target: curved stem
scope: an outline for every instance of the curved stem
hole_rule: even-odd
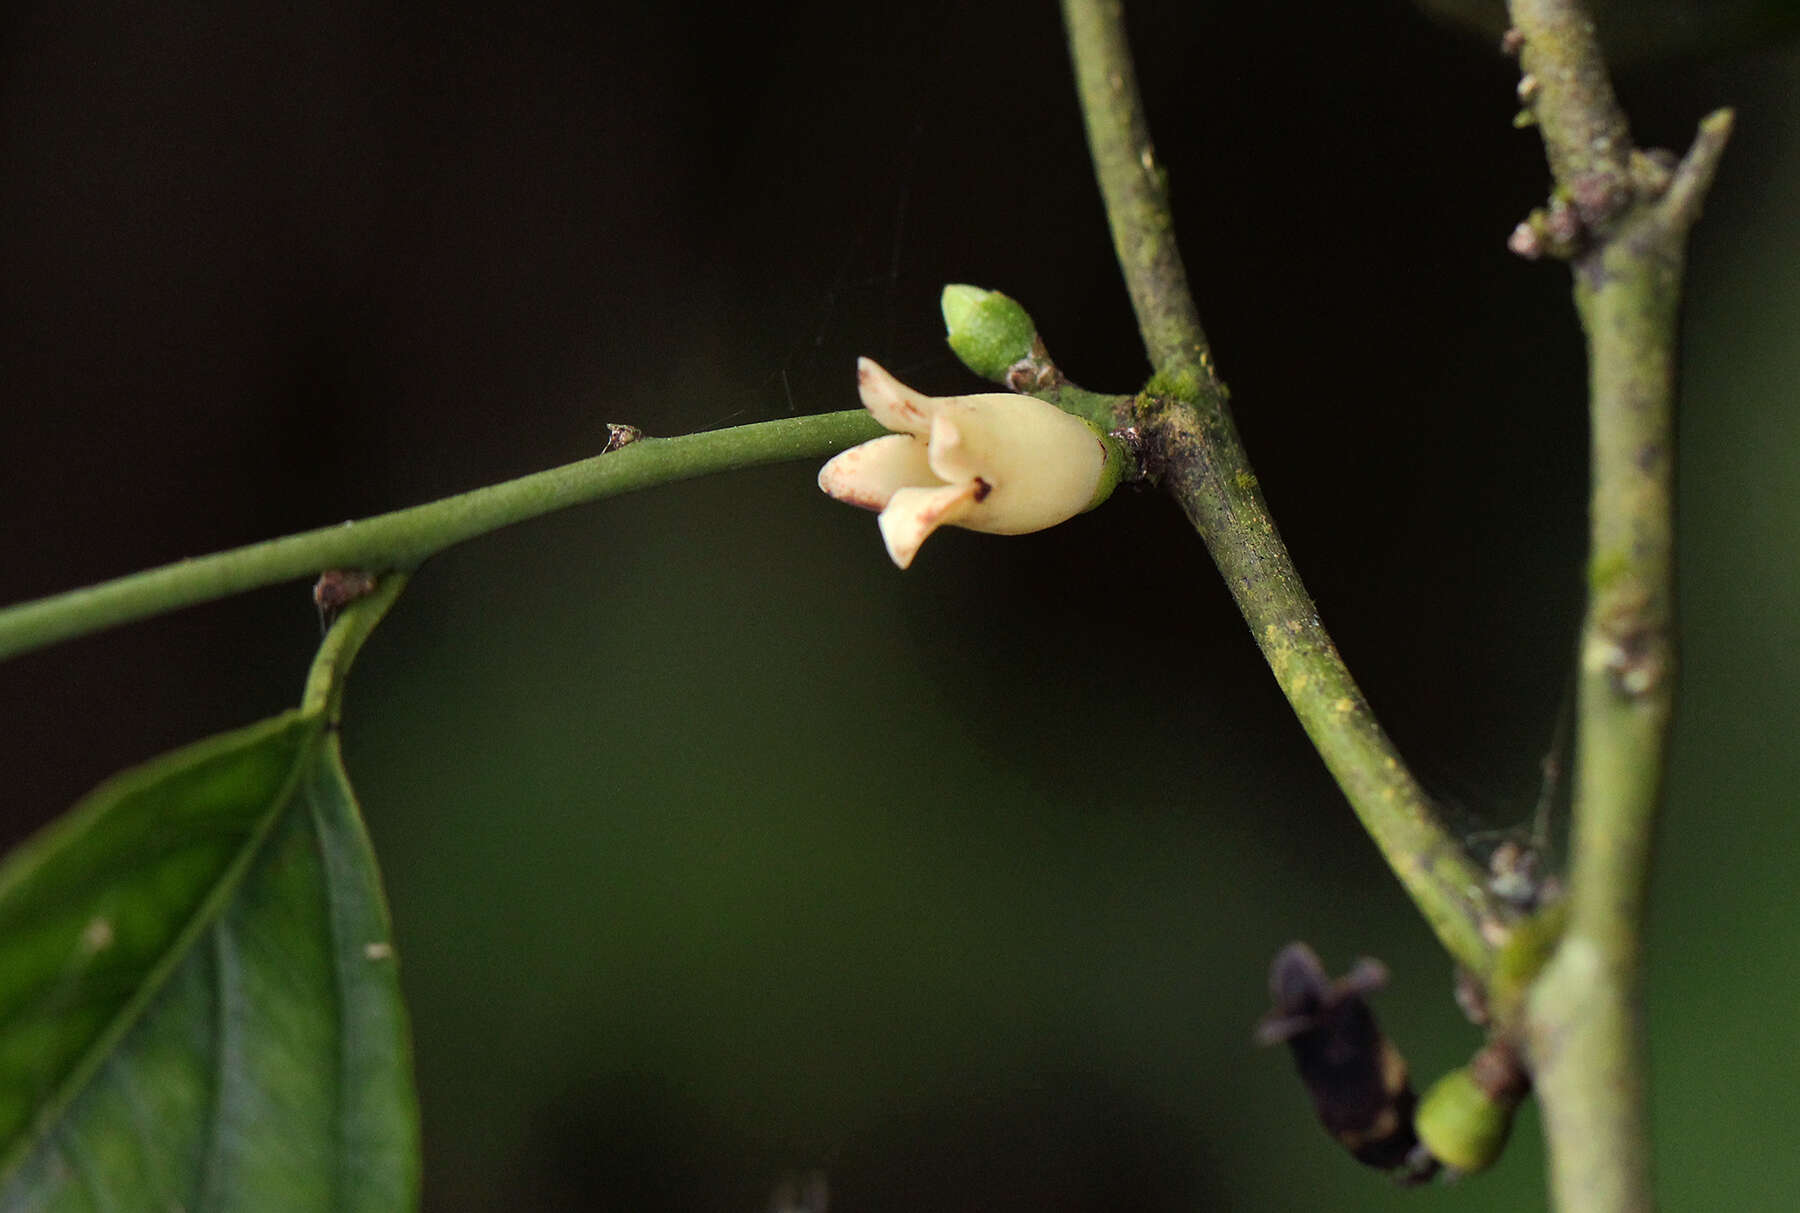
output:
[[[407,573],[395,572],[383,576],[368,595],[346,606],[321,643],[310,669],[302,698],[302,712],[324,712],[330,724],[336,725],[340,719],[343,693],[349,669],[364,643],[388,612],[409,579]]]
[[[1228,407],[1228,392],[1215,373],[1174,239],[1165,177],[1152,152],[1117,0],[1065,0],[1064,12],[1092,153],[1120,261],[1157,376],[1119,420],[1137,426],[1144,437],[1146,470],[1175,496],[1211,552],[1294,712],[1373,840],[1448,952],[1468,970],[1483,976],[1516,914],[1489,890],[1483,873],[1458,844],[1378,723],[1326,630],[1264,503]]]
[[[1210,351],[1187,280],[1174,232],[1168,199],[1167,174],[1156,161],[1126,35],[1120,0],[1064,0],[1063,12],[1090,149],[1115,246],[1151,364],[1159,375],[1206,385],[1222,393],[1211,366]]]
[[[678,437],[641,439],[612,452],[425,504],[186,560],[0,610],[0,659],[119,624],[335,568],[409,571],[434,554],[463,541],[544,514],[631,491],[722,471],[827,455],[884,432],[865,410],[778,420]]]
[[[1137,419],[1161,465],[1158,475],[1202,536],[1292,709],[1364,827],[1447,951],[1462,967],[1483,978],[1490,972],[1495,944],[1503,941],[1516,914],[1491,892],[1484,874],[1448,829],[1381,726],[1322,623],[1263,500],[1228,411],[1193,407],[1148,396],[1139,398]]]
[[[1549,1146],[1552,1193],[1558,1209],[1583,1213],[1635,1213],[1653,1208],[1641,954],[1647,887],[1672,708],[1675,666],[1673,517],[1675,353],[1685,242],[1730,133],[1731,115],[1723,110],[1704,121],[1694,145],[1672,176],[1633,149],[1587,14],[1577,0],[1511,0],[1511,14],[1523,41],[1522,60],[1553,175],[1586,224],[1584,251],[1574,259],[1576,305],[1588,343],[1592,452],[1589,599],[1582,635],[1567,927],[1527,999],[1524,1027]]]

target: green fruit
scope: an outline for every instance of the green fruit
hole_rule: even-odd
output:
[[[1461,1174],[1483,1171],[1498,1158],[1508,1137],[1517,1100],[1496,1099],[1476,1081],[1468,1066],[1445,1075],[1425,1093],[1416,1112],[1415,1127],[1420,1141],[1443,1165]]]

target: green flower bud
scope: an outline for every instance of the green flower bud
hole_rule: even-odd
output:
[[[990,381],[1004,382],[1011,367],[1032,355],[1037,336],[1035,323],[1019,303],[1003,293],[963,284],[946,285],[941,295],[941,309],[946,324],[948,344],[970,370]]]

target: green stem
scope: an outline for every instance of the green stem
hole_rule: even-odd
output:
[[[1577,697],[1577,765],[1572,813],[1568,925],[1527,1002],[1527,1031],[1550,1151],[1553,1194],[1564,1213],[1650,1210],[1653,1204],[1642,1013],[1641,925],[1671,706],[1674,654],[1670,515],[1670,389],[1677,284],[1635,258],[1610,251],[1602,259],[1617,276],[1598,291],[1578,288],[1579,309],[1589,334],[1593,419],[1590,601],[1584,626]]]
[[[465,540],[548,513],[627,492],[727,470],[825,456],[884,432],[864,410],[852,411],[778,420],[678,437],[642,439],[613,452],[425,504],[182,561],[0,610],[0,659],[108,627],[334,568],[409,571],[431,556]]]
[[[324,712],[334,726],[340,720],[342,699],[349,669],[364,643],[389,610],[409,579],[405,572],[392,572],[382,576],[370,594],[345,606],[321,643],[309,672],[302,700],[302,712]]]
[[[1643,1014],[1642,930],[1673,700],[1675,667],[1673,515],[1675,357],[1685,242],[1730,133],[1731,117],[1725,110],[1710,117],[1673,177],[1633,149],[1587,15],[1575,0],[1512,0],[1512,18],[1524,40],[1522,58],[1552,173],[1583,219],[1585,251],[1574,260],[1576,306],[1587,338],[1592,442],[1589,597],[1581,644],[1567,926],[1526,1000],[1524,1030],[1544,1119],[1554,1203],[1564,1213],[1640,1213],[1654,1208]]]
[[[1145,396],[1140,399],[1138,421],[1161,465],[1158,475],[1203,538],[1292,709],[1364,827],[1447,951],[1465,968],[1480,977],[1489,973],[1495,944],[1502,941],[1515,914],[1490,891],[1485,876],[1445,826],[1375,716],[1322,623],[1270,515],[1228,413]]]
[[[1209,348],[1187,280],[1174,233],[1165,172],[1155,157],[1126,35],[1121,0],[1064,0],[1063,11],[1075,76],[1097,180],[1101,188],[1116,250],[1151,364],[1159,375],[1221,390],[1214,380]]]
[[[1520,91],[1532,109],[1555,180],[1583,201],[1595,202],[1616,191],[1628,189],[1627,175],[1632,144],[1627,120],[1613,92],[1592,19],[1577,0],[1511,0],[1510,9],[1514,25],[1525,39],[1519,55],[1525,79],[1531,82]],[[1629,193],[1616,197],[1619,203],[1629,201]]]
[[[1490,891],[1483,873],[1458,844],[1378,723],[1323,625],[1267,509],[1232,419],[1225,387],[1215,374],[1175,243],[1164,174],[1154,160],[1122,22],[1121,6],[1113,0],[1065,0],[1064,14],[1092,152],[1118,255],[1157,376],[1120,421],[1137,426],[1144,440],[1146,470],[1175,496],[1211,552],[1294,712],[1373,840],[1448,952],[1469,971],[1485,976],[1515,914]]]

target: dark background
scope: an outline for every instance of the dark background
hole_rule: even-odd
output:
[[[822,500],[802,466],[651,492],[529,524],[433,561],[359,664],[345,742],[388,878],[417,1035],[429,1209],[763,1209],[782,1175],[826,1169],[840,1210],[1534,1207],[1543,1199],[1535,1114],[1495,1173],[1444,1192],[1403,1193],[1344,1159],[1314,1126],[1284,1057],[1249,1047],[1269,956],[1291,937],[1311,940],[1335,969],[1368,952],[1396,971],[1380,1012],[1426,1082],[1477,1043],[1448,998],[1449,969],[1303,741],[1199,544],[1163,500],[1131,493],[1055,532],[1009,541],[949,532],[896,573],[869,517]],[[866,353],[927,391],[975,387],[942,344],[936,294],[950,280],[1003,288],[1030,306],[1064,369],[1085,385],[1130,390],[1146,373],[1092,181],[1052,6],[795,7],[729,16],[713,6],[234,4],[11,6],[0,20],[0,601],[20,600],[180,557],[424,500],[593,453],[613,420],[664,434],[853,406],[852,359]],[[1584,372],[1563,269],[1511,259],[1504,237],[1546,188],[1538,140],[1512,128],[1514,69],[1490,48],[1390,3],[1352,6],[1133,5],[1133,36],[1191,276],[1265,491],[1330,626],[1400,745],[1470,833],[1526,820],[1563,697],[1583,581]],[[1800,57],[1755,51],[1634,67],[1621,86],[1641,141],[1682,146],[1708,107],[1739,106],[1740,129],[1693,252],[1682,427],[1684,690],[1654,910],[1651,1006],[1659,1160],[1669,1208],[1783,1208],[1797,1185],[1793,833],[1796,581]],[[294,702],[318,629],[299,583],[67,644],[0,667],[5,836],[18,839],[116,768]]]

